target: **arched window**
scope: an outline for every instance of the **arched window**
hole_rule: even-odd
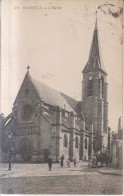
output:
[[[88,96],[92,96],[93,94],[93,82],[92,78],[88,80]]]
[[[87,139],[85,139],[85,149],[87,149]]]
[[[64,147],[68,147],[68,139],[67,135],[64,135]]]
[[[101,79],[102,83],[102,98],[104,95],[104,77],[102,75]]]
[[[93,150],[95,150],[95,140],[93,140]]]
[[[87,126],[85,126],[85,129],[88,130]]]
[[[78,148],[78,137],[76,137],[75,140],[75,148]]]

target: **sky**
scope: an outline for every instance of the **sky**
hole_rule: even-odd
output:
[[[1,111],[6,116],[11,112],[14,101],[27,70],[26,69],[27,65],[31,66],[30,71],[31,76],[64,93],[78,100],[81,100],[82,71],[88,60],[89,54],[96,18],[96,10],[97,12],[97,19],[99,35],[99,40],[103,62],[107,73],[108,73],[107,80],[109,85],[108,90],[109,114],[109,125],[114,132],[117,129],[118,119],[122,114],[122,4],[123,0],[110,0],[108,1],[100,0],[45,0],[47,1],[40,0],[3,0],[1,8],[1,65]]]

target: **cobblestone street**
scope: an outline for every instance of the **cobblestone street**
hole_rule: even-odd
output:
[[[87,162],[79,163],[78,162],[78,166],[74,168],[72,164],[70,168],[65,167],[61,169],[59,164],[53,164],[52,171],[48,171],[48,165],[46,164],[12,164],[12,171],[8,171],[8,164],[2,164],[1,167],[1,192],[5,194],[21,194],[76,194],[121,194],[122,192],[122,176],[114,175],[116,176],[99,173],[98,173],[96,168],[88,168],[88,163]]]

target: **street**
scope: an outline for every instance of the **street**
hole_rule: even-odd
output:
[[[79,162],[77,167],[74,167],[72,163],[70,168],[65,167],[61,169],[59,164],[53,164],[52,171],[48,171],[48,165],[46,164],[12,164],[12,170],[8,172],[8,164],[2,164],[1,167],[1,193],[6,194],[121,194],[122,192],[122,176],[116,175],[110,175],[99,173],[98,174],[98,169],[94,168],[88,168],[88,163],[86,162],[81,162],[80,164]]]

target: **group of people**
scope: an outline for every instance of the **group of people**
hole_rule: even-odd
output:
[[[106,166],[107,167],[111,167],[111,164],[112,160],[110,155],[109,154],[108,150],[107,150],[104,152],[98,151],[98,153],[94,153],[93,157],[92,158],[92,167],[97,167],[98,166],[98,162],[102,163],[101,164],[101,168],[102,167],[104,163]]]
[[[63,154],[60,158],[60,162],[61,168],[63,167],[64,163],[64,156]],[[69,157],[66,161],[68,167],[70,168],[70,160]],[[76,167],[77,162],[76,157],[75,157],[73,161],[74,163],[74,167]]]
[[[63,154],[60,158],[60,163],[61,169],[64,165],[64,156]],[[49,171],[51,171],[52,167],[52,158],[49,158],[48,161]],[[77,163],[76,156],[73,161],[74,163],[74,167],[78,166],[77,165]],[[68,167],[69,169],[70,167],[70,160],[69,158],[66,162]]]

